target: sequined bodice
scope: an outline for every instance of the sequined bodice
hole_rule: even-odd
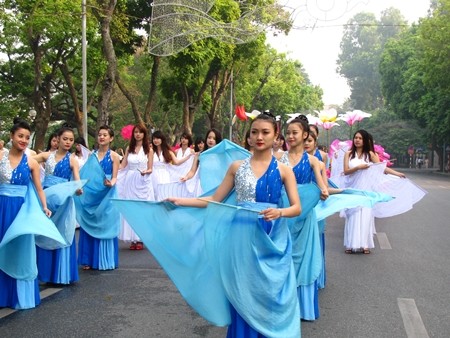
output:
[[[28,185],[31,178],[30,171],[26,154],[23,154],[22,158],[18,165],[15,169],[12,169],[10,163],[8,156],[8,153],[5,153],[2,158],[0,162],[0,183],[8,183],[18,185]]]
[[[47,176],[52,175],[63,178],[69,180],[72,175],[72,170],[70,166],[70,158],[71,154],[68,152],[60,161],[56,163],[55,156],[56,158],[56,150],[55,152],[51,152],[45,164],[45,175]]]
[[[235,188],[237,196],[237,203],[248,202],[265,202],[277,204],[281,195],[282,179],[278,167],[278,163],[273,156],[272,160],[266,172],[258,179],[255,176],[252,170],[250,162],[250,158],[245,159],[239,167],[235,176]]]
[[[312,167],[311,167],[308,154],[304,152],[299,162],[292,168],[296,179],[297,184],[304,184],[312,182],[313,172]],[[291,167],[288,152],[284,152],[279,161]]]
[[[141,147],[138,153],[128,153],[127,161],[130,170],[138,170],[136,169],[142,170],[146,170],[147,168],[148,161],[148,157],[145,153],[142,147]]]
[[[104,156],[102,160],[99,161],[99,163],[103,170],[106,175],[112,175],[113,167],[113,162],[111,156],[111,151],[112,150],[108,149]],[[95,153],[98,159],[98,152],[95,152]]]

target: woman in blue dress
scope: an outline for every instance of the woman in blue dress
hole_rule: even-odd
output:
[[[217,249],[216,256],[217,262],[216,267],[220,272],[220,278],[227,298],[230,304],[231,322],[228,328],[227,337],[300,337],[299,311],[296,290],[295,274],[291,254],[291,239],[285,220],[280,218],[297,216],[300,212],[300,203],[293,172],[286,166],[278,162],[272,155],[272,147],[277,134],[276,120],[262,113],[252,121],[250,137],[254,148],[253,155],[247,159],[233,162],[227,172],[224,179],[213,195],[202,199],[172,198],[168,200],[178,205],[186,206],[205,207],[210,202],[219,202],[224,200],[231,191],[235,188],[237,204],[243,208],[257,210],[260,217],[256,224],[243,217],[237,212],[230,224],[223,224],[215,234],[221,231],[227,231],[228,236]],[[281,209],[281,193],[283,184],[291,205]],[[205,222],[206,229],[221,218],[215,213],[215,219],[208,218]]]
[[[78,162],[70,152],[74,142],[74,132],[69,126],[65,125],[58,132],[58,150],[51,152],[44,152],[39,154],[34,157],[39,163],[45,163],[45,176],[43,184],[44,190],[57,184],[73,180],[80,180]],[[70,245],[60,249],[48,250],[37,247],[38,279],[43,282],[58,284],[69,284],[79,280],[76,253],[75,233],[73,237],[69,239]],[[76,226],[75,211],[75,207],[72,197],[58,208],[65,208],[58,213],[68,216],[55,219],[55,223],[62,222],[66,223],[64,226],[74,230]],[[76,193],[78,195],[82,194],[82,189],[78,189]],[[57,210],[52,210],[55,215]]]
[[[297,275],[298,291],[301,318],[305,320],[314,320],[319,317],[318,296],[318,288],[317,281],[323,266],[318,224],[314,210],[311,210],[308,214],[302,213],[300,220],[294,219],[290,223],[290,229],[293,242],[293,260]],[[307,138],[309,134],[309,128],[307,119],[304,115],[300,115],[289,123],[286,135],[286,139],[290,146],[288,152],[282,153],[279,157],[279,161],[291,167],[296,178],[297,184],[308,184],[312,183],[314,178],[321,191],[321,198],[325,200],[328,196],[328,190],[322,178],[320,171],[320,163],[318,159],[304,151],[304,142]]]
[[[99,128],[97,139],[98,143],[98,149],[90,157],[80,173],[82,179],[88,179],[88,183],[84,187],[84,192],[82,196],[76,200],[77,212],[77,219],[80,226],[78,256],[78,263],[83,266],[83,270],[95,269],[102,270],[111,270],[118,267],[118,236],[120,224],[120,215],[113,208],[109,201],[112,198],[117,197],[116,186],[118,171],[120,164],[120,159],[119,155],[110,149],[110,144],[114,138],[114,131],[108,126],[103,126]]]
[[[331,195],[330,187],[329,189],[328,185],[328,180],[326,170],[326,162],[324,161],[323,152],[317,148],[317,136],[318,138],[317,130],[317,126],[313,125],[310,125],[310,132],[308,138],[305,140],[304,145],[305,151],[309,154],[315,156],[319,161],[320,167],[320,171],[322,175],[322,179],[324,183],[327,187]],[[319,289],[323,289],[325,287],[326,279],[325,256],[325,236],[326,220],[324,219],[318,222],[319,228],[323,258],[323,264],[322,271],[319,277],[318,281],[318,285]]]
[[[1,244],[5,234],[15,219],[25,200],[28,184],[32,181],[38,195],[45,214],[50,217],[51,213],[47,208],[45,195],[42,189],[39,176],[40,171],[38,163],[34,160],[26,156],[25,151],[29,143],[31,131],[30,126],[24,121],[14,120],[15,123],[11,130],[11,151],[3,153],[0,157],[0,241]],[[8,307],[16,309],[23,309],[32,308],[36,306],[40,303],[38,279],[30,280],[15,279],[0,269],[0,307]],[[9,255],[15,255],[15,253],[9,253]]]
[[[316,139],[316,143],[314,152],[314,156],[316,157],[325,164],[326,171],[329,167],[329,161],[328,154],[324,151],[319,149],[318,145],[319,133],[319,128],[314,124],[309,124],[310,133],[314,134]]]

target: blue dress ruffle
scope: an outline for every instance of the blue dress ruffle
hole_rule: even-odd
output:
[[[299,309],[296,293],[296,283],[292,257],[290,236],[285,219],[269,222],[259,218],[257,212],[270,206],[277,206],[280,201],[281,180],[272,175],[278,175],[277,162],[273,159],[271,166],[256,185],[256,202],[242,203],[238,206],[218,203],[209,203],[206,209],[177,207],[167,202],[155,202],[120,200],[113,201],[130,224],[168,274],[186,300],[199,314],[212,323],[220,326],[229,325],[228,337],[300,337]],[[237,200],[233,193],[225,202]],[[202,159],[202,165],[207,166]]]
[[[325,286],[326,282],[326,265],[325,256],[326,258],[325,251],[325,237],[326,221],[327,220],[323,219],[318,221],[320,240],[322,251],[322,269],[317,282],[318,284],[318,288],[322,290]],[[320,161],[323,162],[323,158],[319,149],[317,147],[313,155]],[[313,178],[315,182],[316,181],[314,176]],[[326,162],[324,166],[327,166]]]
[[[289,226],[291,233],[293,244],[293,257],[294,265],[297,277],[298,293],[301,318],[305,320],[314,320],[319,318],[318,292],[318,286],[317,281],[323,266],[322,250],[320,243],[320,237],[317,218],[314,208],[307,211],[303,209],[303,200],[301,197],[302,209],[302,213],[300,217],[294,218],[289,220]],[[292,168],[298,185],[312,183],[314,174],[310,163],[308,154],[304,152],[299,162]],[[285,164],[290,165],[287,151],[280,160]],[[316,194],[316,204],[320,196],[320,191],[318,197]]]
[[[81,170],[80,173],[81,178],[89,180],[84,189],[84,193],[76,199],[77,215],[77,220],[81,227],[79,236],[78,259],[78,263],[95,269],[104,270],[110,270],[118,267],[118,236],[120,229],[120,214],[111,203],[111,198],[117,197],[117,191],[115,186],[111,188],[104,185],[104,180],[111,177],[113,165],[109,149],[100,163],[96,153],[91,155]]]
[[[69,181],[72,175],[72,171],[70,167],[70,153],[67,153],[65,157],[55,164],[52,160],[54,161],[55,153],[51,153],[47,161],[45,170],[46,176],[43,184],[47,199],[50,202],[48,206],[53,213],[52,218],[60,231],[67,234],[67,241],[69,245],[59,249],[48,250],[37,246],[38,279],[43,282],[47,282],[57,284],[69,284],[79,280],[78,269],[76,258],[76,252],[75,233],[76,219],[75,206],[73,197],[74,191],[69,192],[62,186],[54,186],[61,183]],[[47,190],[50,186],[51,189]],[[63,196],[61,199],[60,194]]]
[[[16,309],[26,309],[36,307],[40,302],[38,282],[36,278],[37,274],[35,243],[35,236],[50,237],[63,244],[64,240],[59,234],[54,225],[43,213],[34,188],[31,182],[30,172],[26,155],[23,155],[20,163],[12,172],[11,178],[7,177],[0,177],[0,182],[7,182],[0,184],[0,307],[8,307]],[[7,156],[2,159],[0,166],[10,165]],[[1,174],[6,172],[0,169]]]

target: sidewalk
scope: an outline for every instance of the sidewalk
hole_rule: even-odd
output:
[[[392,169],[397,170],[401,172],[407,173],[422,174],[433,174],[440,175],[448,177],[450,177],[450,172],[443,172],[438,169],[434,168],[420,168],[422,169],[416,168],[409,168],[395,167],[391,167]]]

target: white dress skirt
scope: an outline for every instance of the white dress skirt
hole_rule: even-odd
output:
[[[129,153],[127,159],[127,167],[119,171],[117,185],[120,198],[127,199],[138,200],[155,201],[155,196],[152,181],[152,174],[141,175],[140,171],[147,170],[148,158],[143,149],[141,148],[137,154],[133,153]],[[122,224],[119,239],[129,242],[136,242],[141,240],[123,217],[122,219]]]
[[[359,207],[345,210],[345,219],[344,242],[345,248],[350,249],[374,248],[374,241],[373,237],[376,232],[374,219],[373,208]],[[361,164],[369,162],[363,160],[356,157],[349,160],[349,168],[351,169]],[[362,188],[357,186],[352,186],[352,188]]]
[[[153,161],[153,168],[152,177],[153,189],[155,193],[155,197],[156,201],[162,201],[165,197],[160,190],[160,185],[167,184],[171,182],[171,178],[168,167],[170,164],[166,162],[162,154],[158,155],[155,151]]]

